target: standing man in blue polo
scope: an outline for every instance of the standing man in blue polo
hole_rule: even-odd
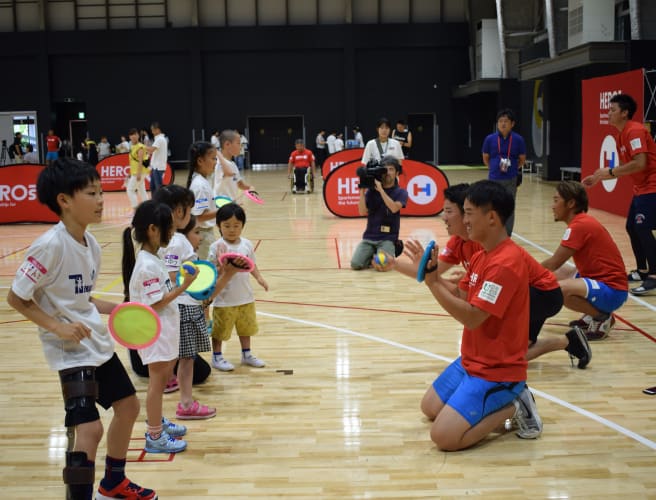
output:
[[[524,139],[518,134],[512,131],[515,124],[514,112],[506,107],[497,113],[497,132],[489,135],[485,138],[482,148],[482,160],[489,170],[488,179],[492,180],[501,184],[509,191],[515,200],[518,184],[518,175],[526,159],[526,148]],[[505,224],[506,231],[511,237],[514,224],[514,211]]]

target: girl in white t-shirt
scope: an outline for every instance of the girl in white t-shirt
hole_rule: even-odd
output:
[[[160,317],[161,325],[161,334],[154,344],[138,351],[144,365],[148,365],[149,373],[149,382],[146,400],[147,426],[145,451],[151,453],[173,453],[183,451],[186,447],[186,441],[173,439],[186,434],[186,427],[172,423],[162,415],[162,395],[167,382],[171,377],[175,363],[178,357],[180,337],[179,311],[175,301],[189,286],[197,276],[192,275],[186,276],[180,287],[175,287],[171,281],[166,267],[158,255],[159,249],[168,244],[174,232],[172,213],[167,205],[150,200],[144,202],[137,207],[132,223],[132,227],[125,230],[123,236],[123,280],[128,291],[127,298],[132,301],[143,303],[152,307]],[[135,258],[133,240],[142,247]]]
[[[189,153],[189,173],[187,187],[194,193],[195,203],[190,213],[196,216],[200,226],[201,234],[201,241],[197,252],[199,259],[206,261],[210,245],[215,241],[214,231],[216,212],[213,189],[209,179],[213,172],[216,163],[217,149],[208,142],[201,141],[192,144]]]
[[[182,294],[176,301],[179,310],[180,326],[179,359],[178,363],[177,376],[180,389],[180,401],[177,406],[176,417],[183,420],[207,419],[216,416],[216,409],[202,404],[198,401],[193,399],[192,392],[194,364],[194,358],[201,352],[208,352],[212,349],[207,332],[204,308],[202,302],[186,294]],[[196,251],[200,243],[201,237],[200,227],[195,216],[189,214],[188,207],[184,207],[184,217],[176,217],[177,206],[174,210],[174,222],[176,218],[180,224],[187,223],[184,227],[179,227],[166,248],[161,250],[159,254],[168,270],[171,280],[176,280],[179,269],[184,262],[197,260]],[[158,192],[170,190],[172,186],[167,186]],[[177,186],[181,190],[185,190],[181,186]]]
[[[230,338],[232,331],[236,326],[242,350],[241,364],[259,368],[265,366],[265,362],[251,354],[251,337],[258,332],[253,290],[250,281],[250,273],[267,292],[269,286],[256,267],[249,273],[242,272],[234,276],[221,292],[215,295],[213,313],[212,342],[213,349],[212,366],[222,371],[231,371],[235,367],[222,355],[222,343]],[[219,209],[216,219],[222,237],[210,247],[209,261],[216,262],[223,253],[235,253],[246,256],[255,262],[254,248],[251,242],[240,236],[246,221],[244,209],[235,203],[229,203]]]

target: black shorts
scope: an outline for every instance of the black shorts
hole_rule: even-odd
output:
[[[564,302],[561,287],[551,290],[540,290],[532,286],[529,287],[530,297],[529,339],[529,346],[535,343],[542,327],[547,319],[557,314],[562,309]]]
[[[95,370],[95,379],[98,384],[98,396],[96,402],[102,406],[105,410],[109,409],[113,403],[130,396],[136,394],[136,390],[129,377],[123,365],[115,352],[110,359]],[[101,418],[97,409],[94,405],[93,407],[78,408],[66,412],[65,423],[67,427],[95,421]]]

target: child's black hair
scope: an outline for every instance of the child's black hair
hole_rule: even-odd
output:
[[[136,260],[135,249],[133,240],[140,244],[148,242],[148,230],[151,225],[155,226],[159,229],[161,237],[161,243],[166,246],[169,242],[169,236],[173,225],[172,212],[168,205],[150,200],[146,200],[137,207],[132,221],[132,225],[124,230],[123,237],[122,274],[124,288],[124,295],[126,301],[130,300],[129,295],[129,287],[130,281]]]
[[[197,217],[191,213],[189,223],[183,228],[177,231],[186,236],[196,227],[197,223]]]
[[[158,189],[152,199],[157,202],[165,204],[174,211],[177,207],[190,208],[194,206],[195,202],[195,197],[193,192],[189,189],[176,184],[169,184]]]
[[[39,202],[47,206],[52,211],[59,216],[61,215],[61,208],[57,200],[58,195],[62,193],[71,196],[76,192],[83,189],[93,182],[100,181],[100,176],[94,167],[88,163],[68,158],[58,158],[49,166],[41,171],[37,181],[37,195]]]
[[[215,149],[215,146],[208,142],[202,141],[193,143],[190,147],[189,152],[189,171],[186,188],[190,187],[193,175],[196,171],[197,166],[199,158],[203,157],[211,149]]]
[[[229,203],[224,205],[217,211],[216,216],[216,223],[220,231],[220,223],[229,219],[234,216],[238,221],[242,222],[242,225],[245,226],[246,220],[246,216],[245,212],[241,206],[235,203]]]

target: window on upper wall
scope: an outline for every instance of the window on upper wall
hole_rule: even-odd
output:
[[[49,30],[55,31],[206,27],[249,26],[362,24],[393,24],[451,22],[466,22],[465,0],[10,0],[0,0],[0,32]]]
[[[627,0],[622,0],[615,5],[615,27],[614,40],[631,40],[631,27],[629,1]]]

